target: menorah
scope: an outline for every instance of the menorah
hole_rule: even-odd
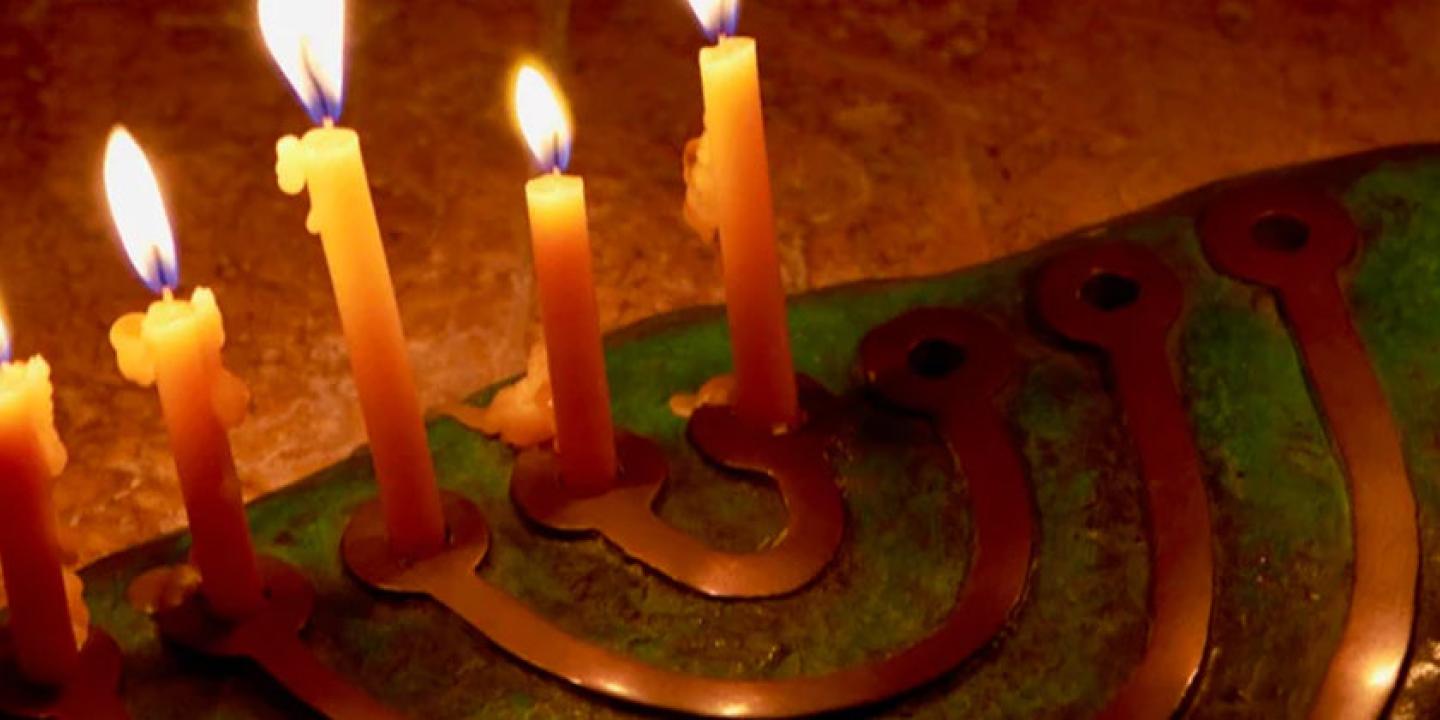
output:
[[[801,299],[794,307],[804,422],[786,432],[749,425],[723,406],[700,407],[684,424],[664,410],[664,398],[717,372],[716,321],[685,316],[622,334],[611,349],[621,435],[619,486],[596,497],[569,493],[549,448],[513,452],[469,429],[463,407],[433,422],[431,440],[446,493],[449,547],[419,562],[392,556],[362,462],[345,463],[251,508],[266,560],[267,608],[239,625],[217,619],[198,594],[147,618],[123,599],[140,571],[184,558],[184,539],[171,538],[98,563],[86,572],[95,619],[84,668],[68,687],[39,691],[5,675],[0,700],[9,713],[37,717],[193,716],[209,707],[262,716],[314,713],[336,718],[507,716],[548,704],[610,717],[649,710],[718,717],[797,717],[840,711],[1123,718],[1226,715],[1326,718],[1424,717],[1440,708],[1429,648],[1437,636],[1434,590],[1422,591],[1422,528],[1433,530],[1440,499],[1428,489],[1440,460],[1433,389],[1440,384],[1440,290],[1415,296],[1440,266],[1432,219],[1440,169],[1432,150],[1407,147],[1202,189],[1128,222],[1084,232],[1040,252],[953,277],[843,289]],[[710,487],[739,479],[748,496],[729,520],[666,511],[678,495],[704,511]],[[1241,481],[1248,471],[1297,466],[1314,470],[1287,498],[1310,504],[1291,518],[1264,483],[1285,484],[1283,473]],[[864,623],[879,607],[888,621],[913,616],[902,642],[866,647]],[[706,657],[729,636],[783,645],[807,632],[803,649],[742,648],[723,661]],[[718,537],[704,525],[761,526],[783,517],[760,543]],[[1280,461],[1245,456],[1250,428],[1262,439],[1283,438]],[[1069,582],[1110,599],[1089,607],[1065,594]],[[944,575],[956,581],[915,592],[905,583]],[[1274,409],[1257,419],[1206,403]],[[1054,478],[1054,473],[1093,472],[1089,485]],[[853,624],[816,637],[832,616]],[[1083,663],[1113,665],[1084,682]],[[742,636],[708,620],[748,623]],[[942,508],[953,501],[965,508],[958,522]],[[1115,641],[1114,663],[1095,650]]]

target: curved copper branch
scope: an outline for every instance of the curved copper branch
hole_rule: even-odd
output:
[[[299,632],[307,624],[313,610],[314,590],[310,582],[294,568],[277,559],[261,556],[260,561],[266,588],[267,604],[249,619],[235,623],[220,619],[210,611],[200,593],[193,593],[182,605],[157,612],[154,618],[162,637],[205,656],[229,658],[246,658],[256,663],[297,698],[324,716],[338,720],[397,720],[402,716],[390,709],[322,663],[307,646],[300,642]]]
[[[654,442],[629,434],[618,439],[621,474],[617,488],[599,496],[583,497],[570,494],[560,479],[555,455],[547,450],[525,451],[518,458],[511,482],[511,495],[523,515],[552,530],[570,533],[597,532],[628,556],[676,582],[711,597],[758,598],[792,593],[815,579],[834,557],[844,532],[845,510],[826,452],[827,436],[810,424],[793,432],[777,433],[747,425],[722,406],[697,409],[688,426],[690,439],[704,455],[721,466],[767,475],[773,479],[788,511],[788,525],[773,545],[753,552],[724,552],[716,549],[663,521],[653,510],[667,475],[666,459]],[[811,412],[831,399],[821,387],[811,381],[802,383],[804,406]]]
[[[1360,233],[1345,208],[1324,194],[1274,185],[1224,196],[1207,211],[1200,226],[1204,248],[1212,263],[1223,273],[1273,289],[1305,361],[1309,380],[1349,474],[1355,551],[1355,580],[1342,638],[1311,707],[1310,718],[1376,718],[1383,712],[1395,690],[1407,652],[1414,621],[1420,543],[1416,503],[1406,470],[1400,437],[1386,399],[1352,319],[1336,274],[1356,254]]]
[[[1181,709],[1204,658],[1212,603],[1214,568],[1210,511],[1190,426],[1172,371],[1167,339],[1182,307],[1182,288],[1176,276],[1149,252],[1128,245],[1104,245],[1076,250],[1052,260],[1042,271],[1036,291],[1039,311],[1046,322],[1069,339],[1098,347],[1106,352],[1125,413],[1126,421],[1138,450],[1146,488],[1152,559],[1150,591],[1151,628],[1143,658],[1098,717],[1120,720],[1168,718]]]
[[[378,507],[374,502],[357,509],[345,534],[342,552],[350,571],[372,586],[394,592],[427,595],[450,608],[497,645],[521,660],[588,691],[644,706],[715,717],[796,717],[872,704],[916,688],[952,670],[1001,631],[1024,593],[1033,533],[1033,508],[1018,452],[992,400],[1014,365],[1005,338],[990,325],[955,312],[939,311],[922,321],[904,318],[862,349],[864,370],[882,393],[905,405],[936,413],[968,479],[974,508],[976,553],[971,572],[949,615],[932,635],[887,657],[822,676],[772,680],[733,680],[688,675],[651,666],[571,635],[474,573],[488,551],[488,530],[476,507],[452,494],[446,500],[452,538],[451,551],[410,566],[390,556]],[[944,378],[907,378],[903,359],[917,342],[936,334],[961,346],[975,359]],[[906,389],[937,388],[941,393],[915,404]],[[711,448],[739,454],[740,446]]]
[[[42,718],[60,720],[127,720],[130,716],[119,693],[122,670],[122,655],[113,638],[96,626],[91,626],[85,646],[81,649],[79,665],[70,681],[64,687],[40,689],[24,683],[10,658],[0,658],[0,714],[22,718]],[[11,642],[7,636],[0,639],[0,647],[8,648]]]

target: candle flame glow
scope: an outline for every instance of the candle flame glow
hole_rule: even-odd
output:
[[[257,8],[262,37],[280,70],[315,123],[319,124],[339,120],[343,102],[345,17],[345,0],[258,0]]]
[[[532,65],[521,66],[516,76],[514,91],[515,110],[521,133],[543,171],[563,171],[569,164],[572,130],[567,110],[553,83],[546,74]]]
[[[104,162],[104,184],[113,221],[130,262],[142,280],[155,293],[178,286],[178,261],[175,243],[158,181],[144,152],[124,127],[116,126],[109,135]]]
[[[10,328],[3,307],[0,307],[0,364],[7,363],[12,359],[12,341]]]
[[[688,0],[690,6],[707,37],[713,41],[723,36],[733,36],[737,30],[740,11],[740,0]]]

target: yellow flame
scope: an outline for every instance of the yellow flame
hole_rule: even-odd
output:
[[[177,265],[175,244],[158,181],[143,151],[128,131],[123,126],[116,126],[109,135],[104,162],[104,183],[111,214],[129,260],[146,284],[156,291],[175,284]]]
[[[688,0],[690,6],[700,24],[707,34],[713,38],[723,33],[727,34],[733,32],[739,9],[740,0]]]
[[[526,64],[521,67],[516,76],[514,91],[514,100],[516,115],[521,133],[534,157],[546,170],[563,169],[567,163],[572,134],[572,130],[568,112],[553,83],[544,72],[532,65]]]
[[[258,0],[257,7],[261,34],[268,49],[285,77],[312,115],[318,118],[338,119],[344,79],[345,0]]]

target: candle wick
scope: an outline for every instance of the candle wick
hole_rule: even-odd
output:
[[[338,96],[333,98],[326,92],[325,84],[322,80],[323,74],[318,67],[314,57],[310,37],[302,37],[300,41],[301,62],[305,80],[314,94],[316,108],[311,108],[313,117],[318,114],[325,128],[332,128],[334,124],[334,119],[339,113],[340,102]]]
[[[720,15],[718,25],[718,41],[727,39],[733,35],[737,29],[739,16],[739,0],[731,0],[727,2],[721,2],[719,9]]]
[[[172,287],[178,284],[178,277],[172,276],[158,246],[152,246],[150,249],[156,282],[168,293]]]

